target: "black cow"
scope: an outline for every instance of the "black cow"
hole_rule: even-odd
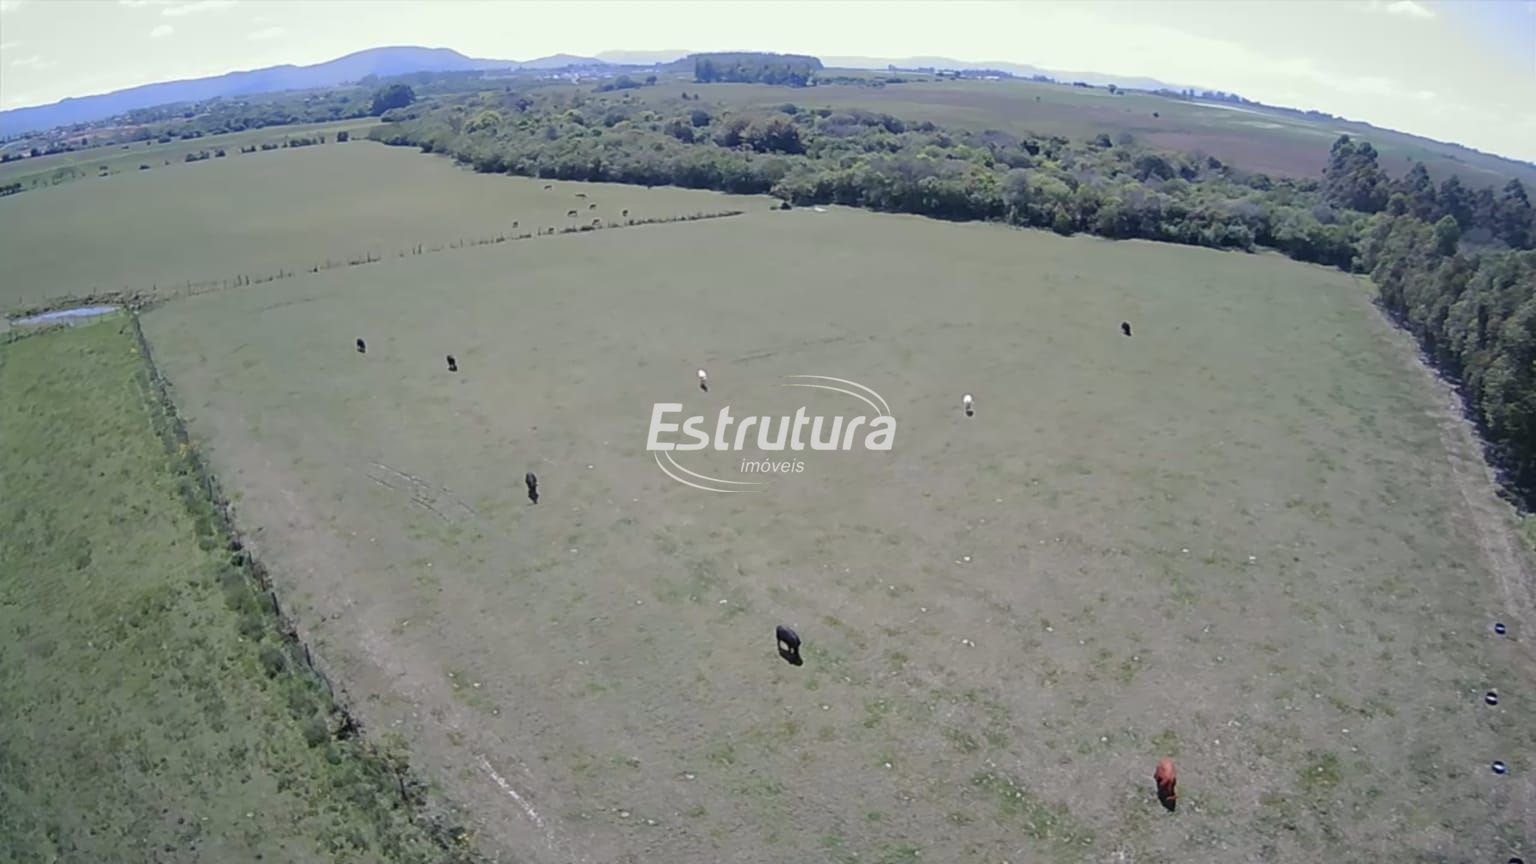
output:
[[[1123,334],[1128,337],[1132,335],[1131,325],[1127,322],[1122,322],[1121,327]]]
[[[448,368],[450,372],[458,372],[458,366],[456,360],[453,355],[447,355],[446,359]]]
[[[801,641],[795,631],[784,625],[778,625],[776,629],[776,636],[779,655],[793,666],[803,666],[803,661],[799,652]]]
[[[363,338],[356,338],[356,349],[358,353],[366,353],[366,344]]]
[[[531,471],[526,473],[525,478],[525,483],[527,487],[529,499],[532,504],[537,504],[539,496],[538,489],[538,481],[536,475]]]

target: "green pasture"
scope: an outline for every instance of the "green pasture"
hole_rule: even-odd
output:
[[[13,312],[118,292],[167,297],[249,285],[259,297],[264,281],[307,271],[434,252],[472,243],[532,238],[540,231],[625,223],[768,206],[768,200],[677,189],[653,190],[617,185],[578,186],[521,178],[476,176],[446,160],[425,158],[408,150],[361,140],[230,156],[192,163],[173,163],[173,169],[127,173],[0,198],[0,260],[7,262],[6,278],[0,284],[0,312]],[[440,286],[426,285],[422,290],[435,294]]]
[[[520,861],[1205,861],[1500,860],[1533,853],[1532,679],[1517,640],[1490,632],[1508,601],[1477,537],[1510,527],[1479,520],[1459,467],[1477,455],[1445,450],[1451,413],[1357,280],[1280,258],[832,210],[758,209],[733,218],[549,237],[382,261],[177,299],[146,314],[145,328],[199,447],[205,448],[291,610],[358,702],[366,724],[402,734],[418,763],[471,811],[482,847]],[[682,402],[689,414],[869,413],[848,395],[777,386],[807,373],[859,381],[887,399],[899,426],[892,452],[803,452],[804,473],[741,476],[738,453],[675,453],[695,473],[771,484],[750,494],[710,494],[669,480],[644,445],[653,402]],[[439,183],[418,205],[462,214],[442,230],[465,232],[496,194],[537,202],[541,183],[458,175],[444,162],[360,147],[280,154],[292,173],[357,196],[305,220],[289,243],[410,242],[369,237],[380,198],[342,175],[354,159]],[[1180,811],[1165,814],[1152,796],[1151,769],[1168,754],[1180,764]],[[807,664],[791,668],[774,653],[775,624],[799,630]],[[677,192],[630,189],[629,207],[663,209]],[[527,503],[522,476],[541,477],[541,502]]]
[[[205,502],[198,506],[185,450],[169,453],[155,431],[161,425],[129,321],[119,314],[92,324],[25,337],[0,346],[0,850],[4,862],[440,862],[460,859],[449,823],[441,844],[402,797],[424,793],[383,736],[370,744],[342,732],[324,685],[302,669],[304,648],[284,642],[263,597],[215,529]]]
[[[345,132],[362,139],[378,121],[374,116],[323,123],[267,127],[185,140],[177,139],[163,144],[153,140],[90,148],[0,163],[0,185],[19,181],[28,191],[76,180],[96,179],[124,172],[168,168],[184,165],[186,155],[225,149],[228,157],[239,156],[241,147],[275,144],[280,147],[289,139],[325,136],[328,142],[334,142],[336,133]]]

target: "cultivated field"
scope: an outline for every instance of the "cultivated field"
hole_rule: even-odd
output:
[[[274,619],[204,513],[194,516],[180,496],[195,498],[184,449],[174,455],[164,448],[129,320],[116,315],[96,324],[33,336],[0,348],[0,644],[0,862],[442,862],[450,859],[401,802],[402,776],[356,737],[336,737],[328,694],[315,677],[301,673],[303,649],[280,638]]]
[[[955,81],[912,83],[875,88],[850,85],[825,85],[800,90],[745,84],[696,84],[687,80],[629,92],[647,100],[675,98],[680,92],[698,93],[706,103],[772,108],[790,101],[803,108],[861,109],[892,114],[909,122],[928,121],[945,125],[1087,139],[1106,132],[1112,139],[1125,132],[1153,146],[1177,150],[1199,150],[1243,169],[1278,176],[1317,178],[1327,162],[1330,147],[1341,133],[1369,139],[1381,154],[1381,166],[1394,177],[1405,173],[1414,161],[1423,161],[1436,181],[1455,173],[1474,188],[1491,185],[1501,188],[1510,177],[1519,177],[1528,189],[1536,184],[1536,166],[1389,130],[1343,121],[1312,120],[1237,106],[1200,104],[1130,91],[1118,97],[1101,88],[1090,89],[1025,81]]]
[[[532,235],[541,230],[659,219],[768,206],[768,200],[677,189],[653,190],[602,184],[579,187],[523,178],[476,176],[448,162],[365,140],[246,154],[176,165],[174,170],[135,172],[0,198],[0,260],[6,261],[6,277],[0,285],[0,313],[112,292],[138,292],[163,297],[212,290],[354,262],[431,252],[457,245]]]
[[[550,237],[351,267],[175,300],[145,315],[145,328],[189,418],[303,630],[372,728],[403,734],[418,761],[476,814],[477,843],[504,861],[1160,862],[1491,861],[1536,854],[1536,730],[1518,570],[1460,427],[1396,333],[1370,308],[1368,285],[1283,259],[842,211],[771,213],[760,207],[734,218]],[[808,467],[755,494],[713,495],[669,481],[643,448],[653,401],[683,401],[691,413],[859,413],[846,396],[776,387],[794,373],[848,377],[882,393],[899,423],[891,453],[801,453]],[[413,226],[451,212],[459,227],[525,181],[461,176],[442,162],[391,151],[329,148],[280,156],[308,186],[331,183],[356,198],[325,202],[331,217],[257,207],[271,240],[188,251],[204,273],[232,253],[309,259],[350,242],[410,243],[369,234],[399,217],[371,195],[411,201]],[[368,187],[341,176],[355,157],[409,179],[430,173],[432,194]],[[1151,767],[1164,754],[1180,763],[1180,810],[1165,814],[1152,796]],[[779,661],[770,634],[785,622],[805,638],[805,667]],[[139,243],[164,249],[206,219],[145,228]],[[735,455],[704,452],[690,469],[734,479]],[[650,213],[682,193],[633,190],[627,200]],[[544,498],[530,507],[520,479],[538,471]],[[976,394],[977,417],[960,414],[960,393]],[[695,368],[710,370],[710,393],[695,387]]]

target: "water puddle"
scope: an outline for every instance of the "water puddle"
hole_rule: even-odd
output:
[[[58,310],[24,318],[13,319],[9,322],[13,325],[34,325],[94,317],[118,310],[119,306],[109,305],[101,305]]]

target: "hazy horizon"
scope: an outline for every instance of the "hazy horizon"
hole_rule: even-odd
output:
[[[763,50],[831,57],[948,57],[967,62],[1005,62],[1222,89],[1272,105],[1313,110],[1536,163],[1536,14],[1534,0],[1444,3],[1431,0],[1354,0],[1338,3],[911,2],[878,6],[879,27],[869,26],[876,8],[867,3],[483,2],[444,0],[436,3],[237,0],[0,0],[0,109],[30,107],[152,83],[286,64],[309,65],[370,48],[400,45],[449,48],[471,57],[524,60],[550,55],[669,50]]]

